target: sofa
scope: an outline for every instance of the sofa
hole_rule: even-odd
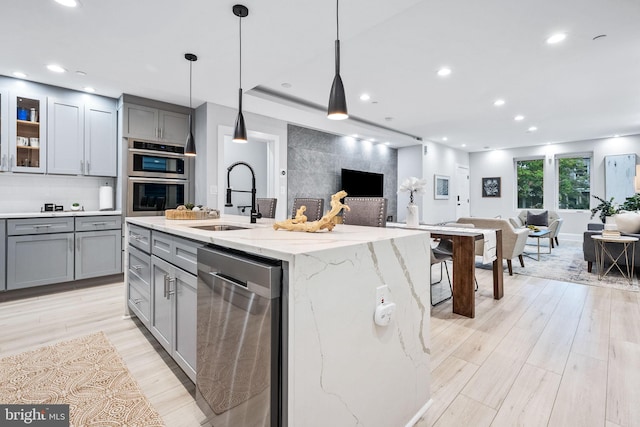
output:
[[[522,255],[524,250],[529,232],[526,228],[515,229],[509,220],[501,218],[462,217],[457,220],[457,223],[468,224],[473,224],[476,228],[494,229],[498,229],[502,230],[502,243],[503,259],[506,259],[508,268],[509,275],[513,275],[512,259],[517,257],[524,268],[524,260]],[[482,242],[477,242],[475,251],[476,255],[482,256],[483,252],[483,247]]]
[[[558,236],[563,220],[556,211],[546,210],[548,213],[548,225],[546,226],[538,224],[534,224],[540,229],[550,229],[550,239],[552,248],[559,244],[558,240]],[[515,228],[521,228],[527,225],[528,212],[538,215],[545,212],[545,210],[537,209],[533,209],[531,210],[526,210],[520,211],[518,215],[509,219],[511,223]]]
[[[601,235],[604,225],[600,224],[590,223],[588,226],[588,230],[584,232],[583,239],[583,252],[584,260],[587,261],[587,268],[588,272],[592,272],[593,264],[596,260],[595,249],[595,243],[591,236],[594,235]],[[622,251],[624,245],[617,243],[605,243],[605,247],[615,259]],[[640,245],[637,241],[636,244],[634,258],[634,265],[637,271],[640,269]],[[640,234],[626,233],[621,232],[621,235],[635,237],[640,239]],[[618,264],[622,265],[626,265],[626,261],[624,255],[618,260]],[[608,258],[605,258],[605,264],[609,264],[607,262]]]

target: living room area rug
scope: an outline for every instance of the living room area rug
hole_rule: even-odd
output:
[[[114,427],[118,426],[137,427],[160,427],[165,425],[162,419],[144,395],[122,359],[103,332],[93,334],[43,347],[0,359],[0,403],[5,404],[39,405],[44,404],[69,404],[70,426]]]
[[[557,245],[548,254],[548,246],[541,245],[540,252],[540,261],[524,256],[525,268],[521,267],[517,257],[512,261],[514,274],[519,274],[595,286],[608,287],[636,292],[640,291],[640,284],[635,273],[632,284],[620,274],[616,267],[612,268],[602,280],[598,280],[598,271],[595,262],[591,274],[587,270],[587,263],[583,257],[582,242],[562,241]],[[530,239],[524,251],[533,257],[537,259],[537,247],[534,239]],[[476,268],[491,269],[491,265],[483,265],[476,262]],[[605,264],[605,270],[609,267]]]

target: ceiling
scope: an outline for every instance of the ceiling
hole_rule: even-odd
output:
[[[250,15],[242,21],[244,108],[248,111],[303,124],[307,122],[345,134],[362,128],[361,135],[403,146],[419,143],[413,136],[469,151],[536,145],[640,133],[640,2],[636,0],[542,0],[530,3],[510,0],[463,1],[455,0],[343,0],[340,5],[341,73],[345,86],[351,119],[339,124],[326,120],[322,108],[326,105],[334,71],[335,3],[306,0],[244,1]],[[238,83],[238,18],[232,14],[233,1],[103,0],[81,0],[81,7],[70,9],[49,0],[12,2],[2,8],[3,23],[0,34],[4,41],[0,74],[10,76],[16,70],[28,74],[26,79],[78,90],[90,85],[100,94],[117,98],[123,93],[184,105],[189,105],[189,63],[183,55],[190,51],[200,58],[193,65],[193,107],[208,101],[236,108]],[[546,38],[557,32],[567,33],[565,42],[547,45]],[[64,66],[69,72],[55,75],[44,67],[51,62]],[[398,131],[393,133],[361,124],[358,119]],[[447,78],[435,73],[445,65],[453,71]],[[498,98],[506,100],[500,108],[492,104]],[[372,98],[365,102],[358,97],[367,92]],[[525,117],[521,122],[513,119],[519,114]]]

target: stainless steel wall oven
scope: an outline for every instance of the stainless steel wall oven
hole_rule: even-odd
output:
[[[189,171],[190,162],[184,154],[184,146],[164,143],[130,139],[128,145],[127,168],[128,172],[127,195],[127,216],[137,216],[164,215],[165,209],[174,209],[178,206],[188,201],[190,192]]]

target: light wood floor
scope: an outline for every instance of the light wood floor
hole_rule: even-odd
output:
[[[631,426],[640,425],[640,310],[639,294],[635,293],[523,276],[505,276],[505,298],[496,302],[492,297],[490,271],[476,270],[480,288],[476,295],[476,319],[468,319],[451,313],[451,302],[444,303],[433,310],[431,320],[432,364],[432,405],[417,426]],[[49,288],[45,294],[15,299],[0,294],[0,357],[101,330],[105,332],[120,353],[144,392],[169,427],[209,425],[193,400],[194,386],[138,321],[124,318],[124,284],[118,282],[100,286],[72,289]]]

